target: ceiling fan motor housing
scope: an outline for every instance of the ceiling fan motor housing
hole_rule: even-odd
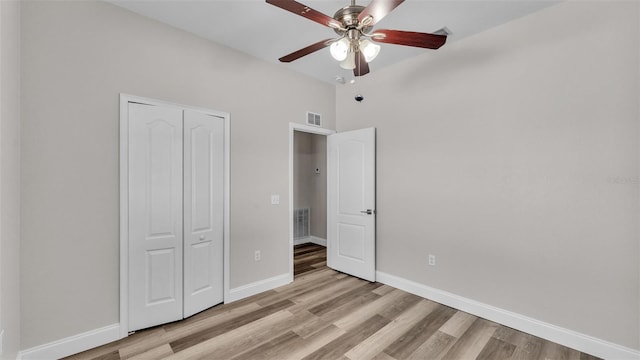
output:
[[[359,5],[351,5],[343,8],[339,10],[335,13],[333,18],[338,21],[342,23],[344,28],[349,30],[357,28],[359,24],[358,21],[358,16],[366,7]],[[359,31],[363,33],[368,33],[372,28],[372,26],[365,26]],[[344,31],[337,29],[333,30],[339,35],[344,35]]]

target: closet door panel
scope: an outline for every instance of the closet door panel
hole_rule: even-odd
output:
[[[129,156],[128,160],[129,182],[129,320],[129,332],[181,319],[183,307],[182,288],[183,233],[182,184],[182,142],[183,135],[181,110],[165,107],[129,103]]]
[[[223,301],[223,227],[224,175],[224,119],[218,117],[185,109],[184,114],[184,283],[184,316],[188,317]]]

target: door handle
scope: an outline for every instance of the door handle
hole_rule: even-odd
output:
[[[362,213],[369,215],[371,215],[375,213],[375,210],[369,209],[368,209],[364,211],[359,211]]]

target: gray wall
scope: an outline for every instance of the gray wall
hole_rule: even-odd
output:
[[[362,104],[355,103],[353,86],[338,87],[336,98],[339,131],[373,126],[377,127],[377,264],[378,270],[625,346],[640,350],[640,271],[638,219],[639,195],[640,4],[636,2],[570,2],[549,8],[386,69],[374,70],[358,83],[365,99]],[[427,254],[437,255],[437,267],[427,267]]]
[[[327,190],[326,159],[326,136],[295,131],[294,134],[294,209],[310,207],[311,216],[310,221],[311,231],[311,235],[322,239],[326,239],[327,214],[326,203]],[[315,174],[315,168],[320,168],[320,174]]]
[[[3,359],[15,359],[17,352],[20,348],[20,284],[19,280],[20,238],[20,78],[20,4],[14,1],[0,1],[0,330],[4,330],[4,348]]]
[[[283,66],[269,64],[106,3],[68,1],[27,1],[22,8],[23,135],[22,140],[22,349],[28,348],[115,323],[119,321],[119,253],[118,152],[119,92],[229,112],[231,116],[231,248],[230,271],[232,288],[287,273],[289,233],[288,198],[288,150],[289,122],[304,122],[307,111],[323,113],[326,127],[335,128],[335,87],[286,70]],[[280,194],[281,206],[270,205],[270,194]],[[262,261],[253,262],[253,251],[262,250]]]
[[[313,172],[317,166],[320,168],[320,174],[314,174],[312,184],[313,185],[311,198],[313,209],[311,216],[311,235],[323,239],[327,238],[327,161],[326,136],[318,135],[311,136],[311,153],[315,163],[312,167]]]

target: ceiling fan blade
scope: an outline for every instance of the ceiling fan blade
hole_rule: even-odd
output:
[[[371,26],[378,22],[393,10],[399,5],[405,1],[403,0],[372,0],[370,4],[360,13],[358,17],[358,21],[361,22],[370,15],[372,18],[371,22],[367,25]]]
[[[416,32],[395,30],[389,30],[384,29],[380,30],[375,30],[371,37],[372,40],[377,42],[425,48],[432,49],[437,49],[446,43],[447,36],[445,35]]]
[[[284,56],[279,59],[280,62],[284,62],[288,63],[293,61],[329,46],[334,39],[325,39],[289,54]]]
[[[341,28],[342,24],[338,21],[329,16],[315,10],[307,6],[297,2],[293,0],[266,0],[267,3],[301,16],[325,26],[333,28]]]
[[[365,59],[364,54],[360,51],[358,51],[356,57],[354,72],[354,76],[359,77],[357,76],[362,76],[368,74],[370,71],[369,66]]]

